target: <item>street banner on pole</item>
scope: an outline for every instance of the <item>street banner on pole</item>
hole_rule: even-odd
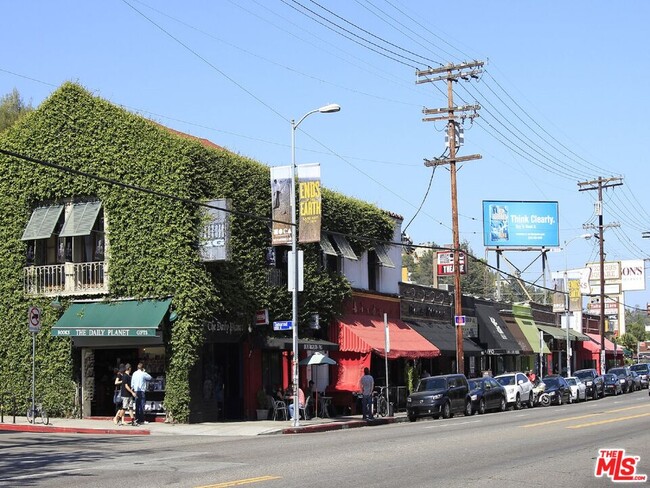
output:
[[[291,166],[283,166],[279,167],[270,167],[272,200],[272,246],[291,244],[292,229],[291,188]]]
[[[321,197],[320,174],[320,165],[316,163],[301,165],[297,167],[298,171],[299,223],[299,243],[320,242],[321,214]]]
[[[582,310],[582,297],[580,287],[580,280],[568,280],[569,296],[569,311],[575,312]]]

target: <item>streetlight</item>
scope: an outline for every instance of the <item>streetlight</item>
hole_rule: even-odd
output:
[[[294,396],[293,403],[293,427],[299,426],[299,401],[297,391],[299,387],[298,341],[298,290],[299,272],[298,268],[299,262],[297,248],[296,190],[295,187],[296,167],[295,156],[295,133],[298,126],[310,115],[316,113],[332,113],[340,111],[340,106],[336,104],[331,104],[309,111],[299,119],[297,123],[292,119],[291,122],[291,196],[292,222],[291,243],[293,263],[292,317],[293,341],[293,357],[292,361],[293,371]]]
[[[574,237],[564,242],[565,260],[564,280],[565,302],[566,335],[566,371],[567,369],[566,377],[571,376],[571,354],[569,329],[570,327],[570,297],[568,287],[568,260],[566,250],[568,244],[577,239],[590,239],[593,234],[586,233]]]

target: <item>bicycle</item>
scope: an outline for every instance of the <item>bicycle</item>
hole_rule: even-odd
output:
[[[373,394],[373,404],[372,402],[373,415],[377,415],[383,417],[388,416],[388,402],[386,398],[386,388],[388,388],[384,386],[379,387],[379,392],[375,391]]]
[[[44,426],[49,424],[49,417],[47,412],[44,408],[41,403],[35,402],[34,404],[29,406],[27,412],[27,421],[33,425],[39,416],[42,422]]]

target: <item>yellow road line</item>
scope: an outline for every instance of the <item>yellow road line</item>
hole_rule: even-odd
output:
[[[650,413],[643,413],[645,414],[631,415],[633,416],[622,417],[594,422],[584,424],[580,424],[572,426],[568,426],[565,428],[572,429],[577,429],[591,426],[604,424],[608,423],[619,422],[632,419],[650,416]]]
[[[266,481],[281,479],[281,477],[277,476],[262,476],[260,477],[250,478],[215,484],[202,486],[196,488],[223,488],[237,486]]]
[[[586,418],[594,416],[601,415],[601,413],[594,413],[585,415],[572,417],[553,420],[524,425],[522,427],[526,428],[530,427],[534,427],[547,425],[552,424],[564,422]]]
[[[597,412],[590,414],[585,415],[553,420],[540,422],[536,423],[523,425],[524,428],[543,426],[553,424],[565,422],[600,415],[613,413],[617,413],[625,411],[640,409],[647,409],[650,405],[644,405],[628,407],[609,410],[601,412]],[[605,423],[606,421],[599,421],[595,424],[601,423]],[[581,424],[584,425],[593,425],[591,424]],[[631,418],[636,418],[634,417],[628,417]],[[618,419],[612,420],[617,421]]]
[[[616,413],[629,410],[639,409],[644,408],[648,408],[650,405],[646,405],[648,404],[644,405],[630,407],[627,407],[611,410],[606,411],[606,413]]]

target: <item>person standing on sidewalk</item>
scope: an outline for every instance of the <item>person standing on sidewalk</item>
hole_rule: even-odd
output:
[[[374,420],[372,413],[372,397],[374,389],[374,379],[370,373],[369,368],[365,367],[364,370],[364,374],[360,380],[360,386],[362,397],[362,412],[364,420]]]
[[[136,397],[136,420],[138,424],[148,423],[145,420],[144,410],[146,399],[146,391],[148,383],[153,378],[145,371],[143,362],[138,362],[137,369],[134,373],[131,379],[131,388],[135,391]]]
[[[122,425],[124,422],[124,416],[127,409],[131,419],[131,424],[135,424],[135,420],[133,408],[133,402],[136,395],[131,386],[131,366],[128,362],[124,367],[124,370],[121,377],[121,389],[122,405],[112,421],[117,425]]]

